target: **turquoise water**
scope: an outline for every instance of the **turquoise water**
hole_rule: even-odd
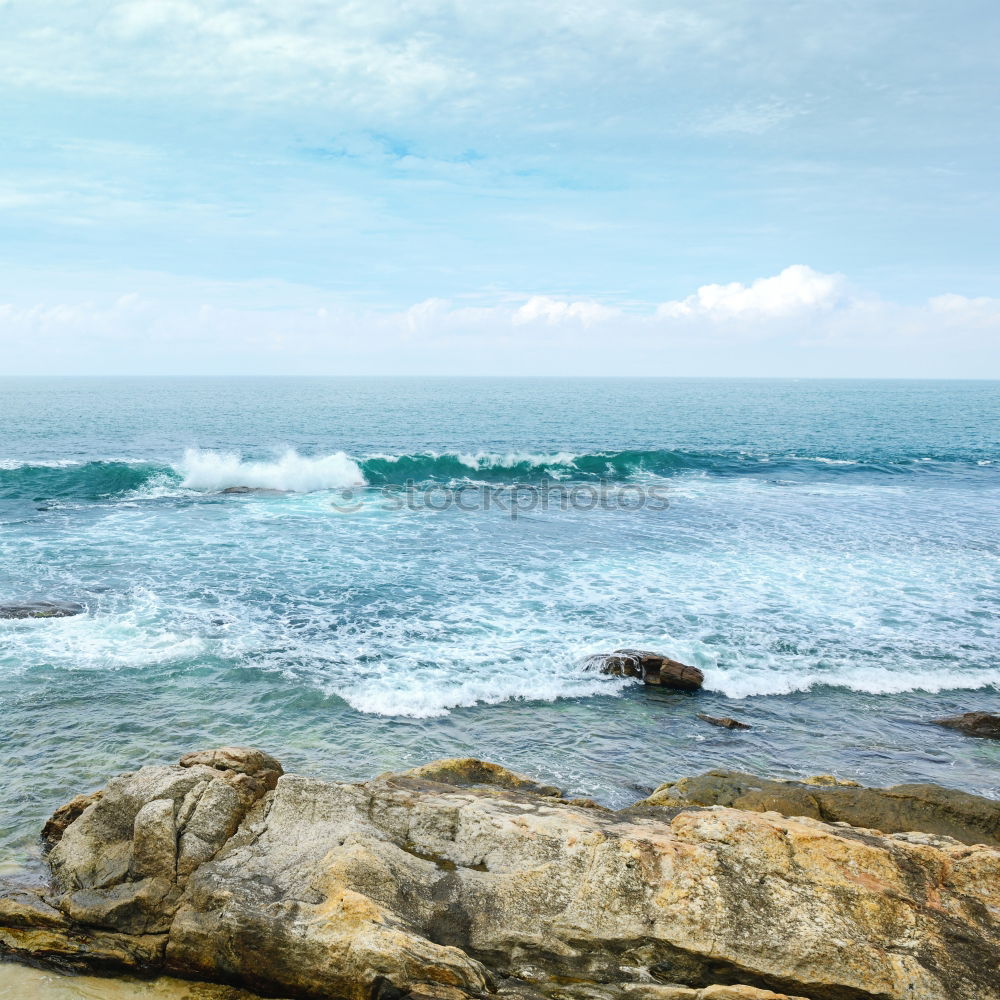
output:
[[[780,776],[832,772],[873,784],[925,779],[1000,797],[1000,745],[927,726],[935,715],[1000,705],[1000,382],[609,379],[0,379],[0,601],[45,598],[81,601],[88,613],[64,620],[0,621],[0,757],[0,866],[31,858],[39,825],[55,805],[115,772],[211,743],[253,743],[272,751],[290,768],[332,777],[358,778],[447,755],[484,756],[612,804],[624,804],[663,780],[723,764]],[[709,690],[698,696],[662,692],[582,671],[587,655],[623,645],[648,646],[702,667]],[[696,720],[697,711],[738,716],[755,726],[750,732],[717,731]]]

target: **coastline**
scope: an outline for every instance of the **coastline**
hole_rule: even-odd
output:
[[[496,995],[525,1000],[696,1000],[785,996],[810,1000],[950,1000],[1000,997],[992,973],[1000,940],[996,892],[1000,879],[1000,845],[1000,803],[927,785],[871,790],[825,775],[807,782],[769,782],[747,774],[716,772],[661,786],[653,795],[617,812],[481,760],[447,760],[357,783],[339,784],[291,775],[262,751],[228,747],[187,754],[178,765],[145,766],[58,810],[46,828],[50,887],[9,886],[0,895],[0,938],[9,952],[38,960],[204,977],[277,996],[458,1000]],[[881,823],[881,830],[846,822],[837,815]],[[825,818],[810,818],[806,802]]]

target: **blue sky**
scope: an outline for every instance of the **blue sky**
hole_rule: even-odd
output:
[[[412,373],[1000,376],[1000,193],[997,188],[1000,10],[996,3],[865,0],[651,2],[647,0],[282,0],[0,0],[0,373]]]

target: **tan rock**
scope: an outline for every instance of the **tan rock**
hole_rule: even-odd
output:
[[[48,900],[24,890],[0,895],[0,943],[19,954],[80,962],[105,960],[242,985],[266,993],[355,1000],[455,1000],[499,990],[501,1000],[772,1000],[787,996],[826,1000],[1000,1000],[995,958],[1000,952],[1000,851],[934,834],[884,834],[808,818],[722,807],[639,808],[613,812],[567,802],[496,766],[474,761],[449,761],[359,784],[328,783],[287,774],[250,804],[237,793],[242,818],[221,847],[175,880],[135,877],[135,830],[160,830],[168,811],[160,804],[136,823],[149,803],[172,802],[180,843],[196,818],[207,845],[233,822],[230,774],[256,779],[261,772],[214,768],[201,757],[183,767],[151,767],[118,779],[70,825],[52,854],[54,885]],[[857,790],[809,785],[812,795]]]
[[[787,816],[802,816],[891,833],[917,831],[953,838],[963,842],[1000,846],[1000,802],[930,784],[901,785],[882,789],[864,787],[828,776],[822,776],[802,782],[763,779],[750,774],[714,769],[701,775],[663,784],[638,804],[677,808],[718,805],[757,812],[775,811]]]
[[[44,843],[50,847],[58,842],[66,828],[80,816],[86,808],[99,799],[102,794],[101,790],[92,793],[79,795],[64,805],[58,808],[44,825],[41,835]]]
[[[788,996],[787,994],[780,994],[747,986],[721,986],[717,985],[706,988],[698,993],[697,1000],[805,1000],[805,998]]]
[[[417,767],[401,773],[410,777],[462,787],[481,785],[502,789],[527,791],[547,796],[561,796],[561,791],[557,787],[540,784],[525,776],[511,771],[501,766],[473,758],[448,758]]]
[[[173,882],[176,877],[177,834],[175,820],[175,802],[171,799],[159,799],[145,804],[136,815],[133,825],[133,848],[130,873],[134,879],[161,878]]]

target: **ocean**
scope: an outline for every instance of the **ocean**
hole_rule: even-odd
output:
[[[289,770],[349,781],[447,756],[481,756],[616,807],[633,801],[663,781],[725,765],[775,777],[832,773],[868,784],[929,781],[1000,797],[1000,744],[928,725],[935,716],[977,709],[1000,712],[1000,382],[694,379],[29,378],[0,380],[0,602],[42,598],[82,602],[86,613],[63,619],[0,621],[0,870],[38,864],[38,828],[55,806],[117,773],[205,746],[249,743],[273,752]],[[587,656],[625,646],[653,649],[702,668],[706,690],[693,696],[585,671]],[[735,716],[754,727],[745,733],[714,729],[698,713]]]

